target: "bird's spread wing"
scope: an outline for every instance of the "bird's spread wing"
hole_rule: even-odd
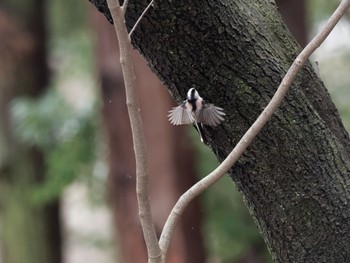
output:
[[[226,115],[223,111],[223,109],[212,104],[203,102],[203,107],[198,111],[197,112],[196,118],[198,122],[207,125],[212,126],[216,126],[220,124],[224,119],[224,117],[222,117]]]
[[[169,111],[168,117],[170,122],[174,125],[190,124],[194,122],[194,117],[191,112],[190,110],[185,107],[186,103],[186,101],[185,100],[182,104],[176,107]]]

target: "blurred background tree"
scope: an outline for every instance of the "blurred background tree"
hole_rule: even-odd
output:
[[[30,201],[33,189],[41,184],[45,177],[45,164],[47,159],[41,148],[34,143],[27,143],[16,136],[13,122],[10,111],[11,103],[16,99],[23,97],[33,100],[40,98],[47,90],[50,78],[47,60],[47,33],[45,19],[45,1],[9,1],[1,5],[0,14],[1,18],[1,59],[0,63],[1,73],[1,145],[0,167],[1,193],[1,233],[3,248],[3,257],[6,262],[18,263],[23,262],[61,262],[61,231],[59,217],[59,202],[57,198],[48,203],[39,205]]]
[[[90,9],[87,1],[52,0],[30,1],[9,0],[0,2],[0,214],[0,263],[58,262],[87,262],[142,262],[145,252],[136,209],[134,167],[129,128],[124,99],[122,77],[119,71],[115,34],[112,28],[95,9]],[[227,176],[207,192],[188,209],[175,237],[169,256],[169,262],[216,262],[248,262],[255,263],[270,262],[270,257],[239,193],[227,185],[233,183]],[[142,59],[135,54],[141,101],[154,99],[153,109],[143,108],[152,178],[152,199],[157,231],[159,232],[170,209],[179,195],[195,181],[195,175],[204,176],[217,165],[215,158],[199,141],[194,129],[173,128],[167,123],[166,112],[173,105],[169,96],[146,67]],[[344,21],[338,27],[329,40],[317,51],[311,60],[317,60],[321,78],[326,84],[342,115],[346,127],[350,128],[349,88],[350,78],[348,72],[350,61],[349,23]],[[103,206],[107,199],[112,213],[115,242],[97,236],[99,232],[71,240],[71,229],[61,226],[69,224],[69,211],[83,209],[81,204],[60,208],[60,203],[77,191],[76,184],[89,189],[87,208],[102,214],[107,212],[93,208]],[[293,34],[302,46],[308,41],[307,32],[313,35],[337,4],[337,1],[315,0],[278,0],[280,11]],[[91,239],[90,245],[81,251],[89,256],[66,256],[73,253],[69,247],[74,243],[84,243]],[[105,253],[113,250],[109,257],[98,259],[89,252],[93,246]],[[94,225],[95,221],[80,212],[81,224]],[[101,232],[110,227],[105,223],[95,227]]]
[[[68,31],[67,25],[58,38],[59,29],[50,11],[52,2],[44,1],[5,1],[0,4],[0,27],[1,43],[0,76],[1,84],[0,91],[1,109],[0,168],[1,240],[2,248],[1,259],[5,262],[19,263],[38,262],[62,262],[62,231],[60,217],[60,196],[62,189],[79,176],[82,163],[92,166],[94,153],[93,148],[95,135],[94,116],[89,112],[76,111],[63,98],[55,88],[59,73],[50,62],[58,63],[53,58],[57,40],[63,41],[63,33]],[[70,27],[80,28],[82,24],[79,19],[71,21]],[[79,43],[72,39],[65,48]],[[56,7],[55,12],[60,12]],[[88,105],[91,110],[93,105]],[[62,24],[61,18],[58,24]],[[76,62],[75,67],[80,65]]]

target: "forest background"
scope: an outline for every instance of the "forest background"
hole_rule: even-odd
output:
[[[106,77],[108,70],[118,70],[117,48],[113,28],[87,1],[12,1],[0,2],[0,94],[0,263],[35,262],[139,262],[127,254],[142,258],[145,252],[141,242],[132,252],[127,250],[129,239],[141,234],[140,229],[120,222],[134,222],[137,215],[133,193],[134,178],[129,171],[133,161],[131,149],[127,115],[121,99],[125,96],[120,88],[116,94],[107,88],[121,83],[120,73],[113,79]],[[174,239],[173,250],[182,253],[170,253],[170,262],[196,262],[189,258],[189,250],[202,263],[204,258],[209,262],[271,262],[264,243],[238,192],[232,190],[232,180],[226,177],[200,197],[185,217],[179,230]],[[195,130],[188,127],[172,128],[166,119],[167,111],[175,104],[165,90],[148,69],[136,51],[137,77],[145,99],[157,95],[157,108],[144,109],[146,123],[156,120],[145,132],[150,145],[160,143],[152,154],[158,161],[150,169],[160,174],[155,180],[160,185],[154,185],[154,200],[158,200],[156,214],[157,225],[161,227],[174,199],[198,178],[207,174],[218,164],[208,148],[201,144]],[[337,106],[346,127],[350,129],[349,83],[350,53],[350,27],[347,16],[311,59]],[[304,1],[280,1],[281,11],[301,46],[316,33],[337,4],[337,1],[310,0],[305,7]],[[300,16],[290,15],[294,4]],[[171,170],[164,170],[158,163],[166,163]],[[195,246],[184,245],[184,240]],[[170,193],[166,199],[164,193]]]

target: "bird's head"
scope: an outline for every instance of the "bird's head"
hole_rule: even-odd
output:
[[[190,101],[194,101],[198,99],[199,97],[199,95],[197,91],[195,90],[197,89],[191,88],[187,93],[187,100]]]

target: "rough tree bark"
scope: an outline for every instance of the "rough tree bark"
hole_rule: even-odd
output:
[[[110,171],[108,181],[109,200],[112,207],[115,222],[117,239],[121,254],[119,258],[122,263],[144,262],[147,257],[147,253],[142,234],[138,213],[135,184],[135,161],[132,143],[130,124],[126,105],[123,78],[118,58],[118,47],[116,41],[115,31],[99,14],[93,13],[92,19],[97,38],[97,68],[101,84],[101,93],[103,101],[102,113],[107,135],[109,150],[109,163]],[[170,211],[180,194],[193,184],[196,179],[192,146],[184,127],[174,130],[168,124],[165,112],[174,105],[166,91],[150,71],[141,56],[135,52],[134,56],[138,87],[146,138],[149,145],[148,149],[150,176],[151,198],[153,202],[152,210],[158,236]],[[168,262],[176,263],[181,262],[201,263],[205,261],[205,254],[201,231],[201,214],[198,199],[184,215],[169,251]],[[147,103],[153,98],[157,98],[157,103],[151,105]],[[188,138],[179,143],[180,138]]]
[[[253,144],[229,173],[241,192],[266,241],[275,262],[292,263],[307,262],[348,262],[350,258],[349,242],[350,238],[350,150],[349,137],[342,124],[331,98],[309,63],[299,74],[284,103],[265,127]],[[248,1],[241,0],[233,1],[191,0],[187,1],[156,1],[133,34],[132,41],[148,61],[153,71],[157,73],[178,102],[183,99],[189,87],[196,87],[202,96],[226,109],[227,120],[217,129],[206,128],[206,133],[211,148],[221,161],[225,157],[266,105],[290,65],[301,49],[284,25],[273,1],[262,0]],[[131,27],[147,4],[146,1],[131,1],[126,16],[126,23]],[[100,9],[104,10],[103,0],[98,2]]]

